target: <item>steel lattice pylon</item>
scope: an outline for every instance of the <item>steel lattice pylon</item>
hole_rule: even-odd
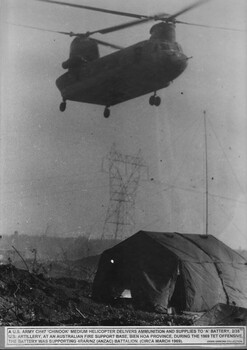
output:
[[[103,228],[102,239],[121,239],[133,234],[135,225],[135,201],[137,192],[143,169],[147,171],[147,167],[143,160],[141,153],[141,149],[135,156],[125,155],[116,150],[115,144],[113,144],[108,156],[103,161],[102,167],[104,172],[105,161],[108,161],[107,172],[109,173],[109,177],[110,199]]]

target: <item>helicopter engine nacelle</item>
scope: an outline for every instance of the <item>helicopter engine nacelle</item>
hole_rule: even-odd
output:
[[[86,62],[95,60],[99,58],[99,52],[97,43],[89,38],[83,37],[76,37],[72,42],[70,46],[70,50],[69,59],[62,63],[62,67],[65,69],[70,69],[77,68],[84,64],[86,64]]]
[[[67,69],[71,69],[81,67],[82,64],[86,64],[86,61],[79,56],[75,56],[70,58],[69,59],[62,63],[62,68]]]
[[[157,39],[165,41],[174,42],[176,42],[175,23],[169,23],[161,22],[151,27],[150,32],[151,36],[150,39]]]
[[[83,37],[76,37],[72,42],[70,46],[70,58],[77,56],[81,57],[82,58],[86,61],[91,61],[95,60],[99,58],[99,52],[97,43],[89,38]]]

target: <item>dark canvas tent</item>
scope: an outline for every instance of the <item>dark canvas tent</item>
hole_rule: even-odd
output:
[[[220,303],[216,305],[210,310],[205,313],[197,320],[194,323],[195,326],[215,326],[213,325],[222,326],[238,326],[242,325],[247,326],[247,309],[245,308],[235,306],[231,305],[221,304]]]
[[[149,307],[159,310],[166,309],[171,306],[179,309],[198,312],[208,310],[218,303],[233,305],[247,308],[247,264],[245,259],[239,254],[211,235],[206,236],[193,234],[165,233],[140,231],[114,247],[103,252],[99,262],[98,270],[94,280],[92,297],[97,300],[105,301],[118,296],[126,289],[130,289],[134,304],[140,307]]]

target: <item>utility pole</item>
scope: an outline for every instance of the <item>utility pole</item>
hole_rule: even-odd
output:
[[[145,164],[141,154],[141,149],[135,156],[125,155],[116,150],[115,144],[113,144],[108,156],[102,160],[102,170],[109,173],[109,179],[110,199],[103,228],[102,239],[122,239],[133,234],[135,225],[135,201],[139,184],[143,170],[148,170],[146,164]]]

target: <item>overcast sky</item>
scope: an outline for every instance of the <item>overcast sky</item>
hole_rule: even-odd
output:
[[[247,248],[246,197],[247,162],[246,131],[246,32],[209,29],[177,24],[177,39],[187,56],[193,56],[185,72],[167,88],[158,92],[163,102],[158,108],[148,105],[149,94],[112,107],[110,119],[103,119],[103,107],[68,101],[66,111],[62,114],[58,109],[62,98],[55,85],[56,78],[64,72],[60,64],[68,58],[71,38],[58,34],[40,31],[6,24],[21,24],[62,31],[86,32],[129,21],[125,17],[72,8],[30,0],[1,0],[1,74],[1,234],[10,234],[17,230],[21,233],[58,235],[89,234],[93,237],[101,237],[109,199],[109,183],[108,174],[102,171],[102,161],[108,154],[114,141],[118,151],[124,154],[134,155],[141,149],[143,157],[149,169],[149,179],[140,181],[136,199],[135,212],[136,229],[198,233],[205,233],[205,155],[203,110],[206,110],[207,122],[209,189],[209,232],[234,248]],[[246,0],[212,0],[207,3],[180,16],[179,20],[215,26],[236,28],[246,30]],[[84,1],[74,0],[70,2],[147,15],[163,12],[172,13],[193,2],[192,0],[96,0]],[[99,34],[94,37],[126,47],[139,41],[147,39],[153,22],[103,36]],[[107,55],[114,51],[101,46],[100,55]]]

